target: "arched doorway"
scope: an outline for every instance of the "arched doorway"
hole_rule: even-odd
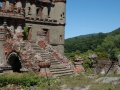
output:
[[[8,55],[7,59],[7,63],[12,67],[13,72],[20,72],[20,70],[22,66],[20,60],[20,58],[17,52],[12,52]]]

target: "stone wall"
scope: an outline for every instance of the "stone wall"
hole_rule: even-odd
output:
[[[49,35],[47,36],[49,39],[49,43],[56,49],[61,53],[63,54],[64,52],[64,40],[65,34],[64,36],[65,31],[64,29],[66,21],[66,0],[62,0],[58,1],[54,0],[52,2],[48,0],[44,1],[42,0],[38,2],[42,4],[40,4],[36,3],[36,8],[33,9],[36,9],[36,17],[34,17],[32,16],[32,12],[33,10],[31,6],[32,4],[28,2],[26,4],[26,12],[25,10],[26,14],[26,17],[30,19],[26,22],[26,26],[31,25],[33,26],[32,35],[32,40],[34,40],[38,38],[37,35],[37,31],[42,31],[40,30],[45,29],[49,30]],[[34,22],[30,21],[30,20],[34,20],[32,21]],[[51,22],[52,21],[54,22]]]

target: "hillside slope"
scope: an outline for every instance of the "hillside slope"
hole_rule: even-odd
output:
[[[69,53],[78,51],[82,52],[82,53],[87,51],[90,50],[96,50],[94,49],[98,47],[97,46],[102,44],[102,43],[108,34],[109,35],[114,35],[112,36],[120,34],[120,28],[117,29],[112,31],[113,32],[105,33],[99,33],[84,35],[78,36],[71,38],[66,39],[65,42],[65,53]]]

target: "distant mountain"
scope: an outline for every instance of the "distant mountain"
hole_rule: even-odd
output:
[[[67,39],[78,38],[82,38],[91,36],[95,35],[93,36],[98,35],[98,33],[94,33],[92,34],[81,35],[69,38]]]
[[[83,35],[81,35],[69,38],[67,39],[77,38],[81,38],[93,36],[96,36],[100,33],[101,33],[103,32],[99,32],[99,33],[94,33]],[[103,33],[104,34],[112,34],[112,35],[116,34],[120,34],[120,26],[119,28],[107,33]]]
[[[77,39],[78,38],[82,38],[91,36],[95,36],[99,34],[97,33],[91,33],[93,34],[89,34],[77,36]],[[76,38],[76,37],[72,37],[75,38]]]
[[[75,52],[75,51],[79,50],[81,52],[85,52],[89,50],[96,50],[94,49],[98,47],[97,46],[102,44],[102,43],[108,34],[109,35],[114,35],[112,36],[119,34],[120,34],[120,28],[119,28],[115,30],[113,30],[113,31],[108,33],[104,33],[100,32],[101,33],[96,33],[84,35],[76,36],[72,38],[65,39],[65,53]]]
[[[112,35],[120,34],[120,26],[119,28],[114,30],[112,32],[106,33]]]

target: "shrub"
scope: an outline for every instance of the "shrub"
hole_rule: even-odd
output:
[[[32,73],[27,73],[29,74],[25,73],[24,74],[14,73],[8,73],[10,74],[6,73],[8,74],[4,74],[0,76],[0,87],[4,86],[8,84],[14,84],[24,86],[30,87],[29,86],[37,85],[40,81],[40,77],[39,77],[36,75]]]

